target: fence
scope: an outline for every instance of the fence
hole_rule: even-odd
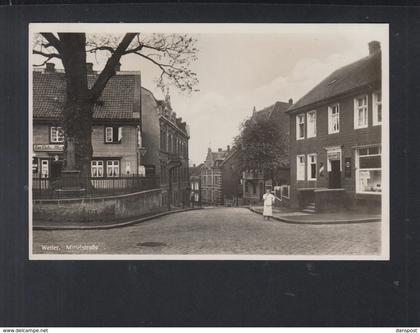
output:
[[[148,190],[159,188],[159,177],[142,177],[134,175],[132,176],[115,177],[105,178],[98,178],[90,177],[83,179],[80,177],[62,178],[58,178],[54,180],[49,178],[32,178],[32,189],[33,199],[53,199],[63,197],[84,197],[109,196],[121,194],[125,194]]]

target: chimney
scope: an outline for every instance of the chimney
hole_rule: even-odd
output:
[[[218,152],[222,152],[222,148],[218,148]]]
[[[380,43],[381,42],[376,41],[372,41],[368,43],[369,51],[369,55],[371,55],[376,53],[380,51],[381,50]]]
[[[121,63],[118,63],[115,67],[115,71],[117,72],[121,71]]]
[[[293,99],[291,97],[288,102],[289,104],[293,104]]]
[[[227,145],[227,151],[230,152],[230,145]]]
[[[210,147],[208,149],[208,153],[210,153],[212,151]]]
[[[86,62],[87,72],[89,74],[93,74],[93,63],[89,62],[87,64]]]
[[[46,65],[45,72],[50,73],[54,73],[55,71],[55,64],[53,63],[46,63]]]

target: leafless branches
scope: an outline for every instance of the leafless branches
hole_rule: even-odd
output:
[[[191,70],[192,63],[197,60],[198,50],[196,46],[197,39],[185,34],[166,34],[162,33],[150,34],[128,33],[124,35],[120,34],[90,34],[86,35],[86,52],[93,54],[107,54],[107,60],[105,65],[92,89],[93,96],[97,96],[99,91],[114,73],[113,71],[122,56],[134,54],[149,61],[155,65],[160,69],[161,73],[155,82],[162,90],[169,85],[173,85],[181,91],[191,92],[196,90],[198,83],[197,74]],[[44,62],[37,66],[41,66],[54,58],[60,58],[61,46],[60,38],[51,33],[41,33],[34,45],[33,53],[42,56],[46,58]],[[56,52],[50,52],[51,47],[55,48]]]

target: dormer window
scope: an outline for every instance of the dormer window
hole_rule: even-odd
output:
[[[121,143],[122,137],[122,127],[114,126],[107,126],[109,127],[105,127],[105,143]]]

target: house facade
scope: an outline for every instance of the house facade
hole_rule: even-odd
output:
[[[162,191],[162,204],[169,206],[183,206],[188,205],[189,201],[190,184],[188,163],[189,159],[189,150],[188,145],[189,137],[189,130],[188,126],[172,109],[169,97],[168,95],[164,101],[156,100],[151,92],[143,88],[142,91],[142,139],[145,150],[142,162],[145,166],[147,175],[147,170],[160,178],[160,184]]]
[[[201,169],[203,165],[204,164],[201,164],[197,166],[194,164],[193,166],[189,168],[190,186],[191,191],[190,194],[190,201],[193,206],[201,206]]]
[[[381,75],[381,51],[379,42],[374,41],[369,43],[369,55],[353,63],[335,71],[289,108],[290,126],[291,205],[302,208],[312,206],[318,211],[326,211],[338,209],[364,206],[370,209],[380,209],[382,189],[381,171],[382,167],[381,125],[382,120]]]
[[[259,111],[254,110],[250,121],[258,121],[262,119],[270,120],[278,125],[278,130],[283,133],[282,138],[285,148],[283,156],[279,156],[281,161],[280,165],[274,173],[273,177],[268,177],[263,174],[262,170],[248,170],[242,173],[242,184],[243,200],[245,204],[260,202],[265,192],[266,188],[272,189],[276,186],[289,184],[290,173],[289,158],[289,118],[287,111],[292,105],[293,101],[290,99],[288,103],[284,102],[278,102]]]
[[[137,175],[141,169],[141,119],[140,72],[125,72],[117,71],[116,75],[111,78],[94,108],[93,115],[92,138],[93,154],[91,162],[91,178],[110,179],[123,176]],[[53,180],[59,177],[64,166],[64,145],[63,116],[62,112],[65,101],[65,75],[63,71],[56,70],[53,64],[48,64],[45,69],[33,71],[33,133],[32,170],[33,178],[43,178]],[[96,74],[88,63],[88,81],[91,85],[96,78]]]

